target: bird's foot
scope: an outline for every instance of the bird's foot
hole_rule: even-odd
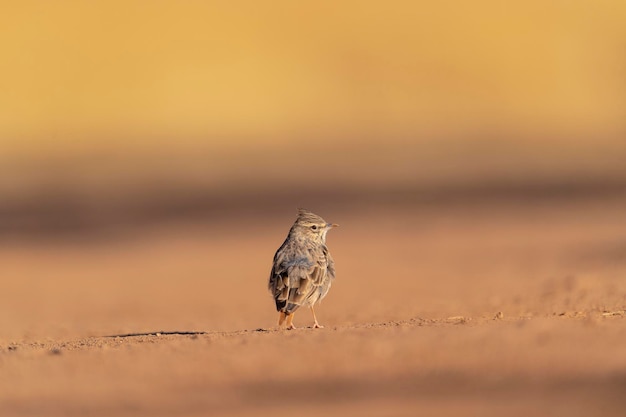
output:
[[[296,327],[293,323],[294,312],[290,314],[286,315],[286,327],[288,330],[292,330],[296,329]]]
[[[287,316],[286,315],[284,312],[280,312],[279,315],[278,325],[281,326],[285,320]]]

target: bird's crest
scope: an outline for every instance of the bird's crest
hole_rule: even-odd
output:
[[[317,215],[303,208],[299,208],[298,211],[298,216],[296,221],[304,223],[304,222],[311,223],[327,223],[324,219]]]

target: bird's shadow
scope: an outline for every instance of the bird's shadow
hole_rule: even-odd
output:
[[[241,330],[228,332],[214,331],[216,332],[204,331],[158,331],[138,332],[134,332],[118,334],[106,335],[101,337],[108,338],[124,338],[148,336],[178,335],[181,336],[194,336],[215,334],[224,335],[237,335],[246,333],[259,332],[269,332],[273,329],[258,328],[251,330]]]
[[[204,335],[209,333],[205,331],[153,331],[151,332],[137,332],[118,334],[109,335],[101,336],[107,338],[123,338],[134,337],[149,336],[172,335]]]

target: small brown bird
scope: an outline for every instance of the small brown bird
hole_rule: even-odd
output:
[[[276,308],[279,313],[279,326],[286,322],[287,329],[295,329],[293,318],[295,311],[302,306],[310,306],[314,319],[314,328],[322,328],[316,318],[313,306],[327,295],[335,275],[334,262],[326,245],[326,235],[328,231],[339,225],[328,223],[321,217],[307,210],[299,209],[297,218],[284,242],[277,251],[274,257],[268,288],[275,300]]]

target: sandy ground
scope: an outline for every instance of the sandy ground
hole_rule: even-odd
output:
[[[265,287],[272,257],[295,217],[295,207],[285,215],[217,219],[204,223],[172,223],[118,238],[4,241],[0,249],[2,288],[0,295],[0,416],[49,416],[272,415],[291,413],[295,415],[434,416],[482,415],[622,416],[626,400],[626,199],[598,198],[589,200],[508,201],[499,204],[413,205],[377,205],[316,210],[328,220],[342,225],[327,238],[337,265],[337,281],[316,312],[325,329],[313,330],[309,311],[298,312],[294,322],[301,328],[292,332],[274,328],[277,315]]]

